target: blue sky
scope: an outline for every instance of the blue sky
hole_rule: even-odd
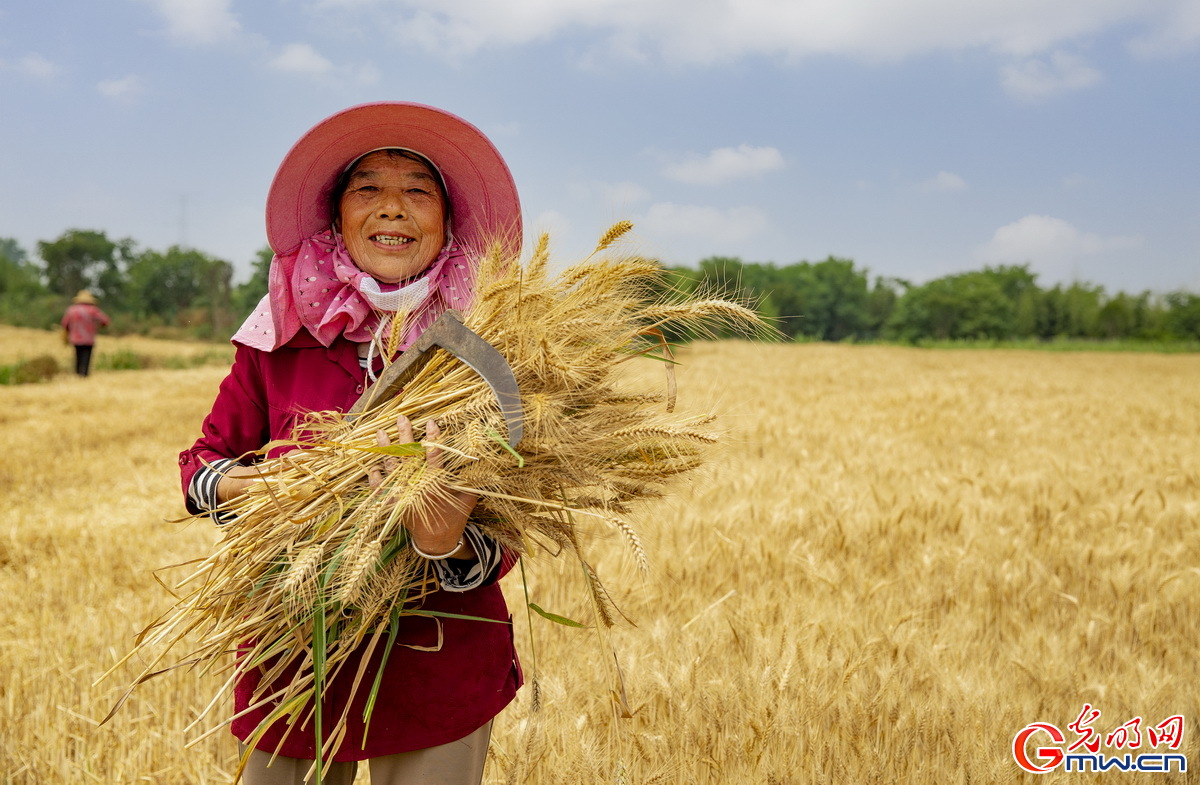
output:
[[[263,202],[276,166],[291,144],[315,122],[349,105],[378,99],[414,100],[448,109],[481,127],[505,154],[522,195],[528,234],[547,230],[561,265],[583,256],[611,221],[633,219],[639,250],[678,265],[719,254],[781,264],[841,255],[878,274],[918,281],[998,263],[1029,263],[1043,286],[1078,279],[1126,292],[1200,287],[1200,0],[505,0],[0,0],[0,236],[15,237],[28,251],[70,228],[98,229],[158,250],[180,242],[227,260],[243,275],[263,240]]]

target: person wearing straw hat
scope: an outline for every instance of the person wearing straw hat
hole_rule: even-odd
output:
[[[74,347],[75,355],[75,371],[78,376],[85,377],[89,374],[91,358],[98,330],[110,324],[110,319],[99,307],[93,294],[86,288],[76,294],[60,321],[63,328],[66,342]]]
[[[394,353],[404,350],[441,312],[469,306],[477,259],[495,242],[515,253],[521,244],[520,202],[510,171],[496,148],[477,128],[448,112],[414,103],[382,102],[351,107],[322,121],[304,134],[283,159],[269,191],[266,212],[267,237],[274,252],[267,295],[234,336],[235,362],[202,426],[202,437],[179,457],[185,501],[193,515],[215,510],[251,483],[257,472],[247,459],[275,440],[288,439],[305,412],[349,409]],[[354,690],[349,677],[335,676],[326,684],[322,716],[347,716],[346,737],[323,772],[324,783],[352,783],[359,761],[369,761],[372,783],[480,783],[493,719],[511,700],[522,683],[508,612],[497,581],[513,566],[516,557],[469,521],[474,496],[441,493],[427,518],[409,523],[411,548],[434,568],[439,588],[423,599],[425,609],[458,617],[402,616],[400,630],[386,660],[369,724],[364,719],[365,690]],[[311,721],[279,722],[256,737],[242,776],[250,785],[303,782],[318,751]],[[245,743],[274,708],[260,669],[247,669],[238,676],[232,732]],[[380,655],[376,651],[366,666],[369,684]],[[437,423],[425,423],[427,439],[436,440]],[[400,423],[402,440],[413,425]],[[273,447],[268,459],[289,448]],[[436,466],[436,449],[427,458]]]

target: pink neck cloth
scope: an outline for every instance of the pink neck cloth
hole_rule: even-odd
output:
[[[340,335],[353,342],[370,342],[382,319],[380,303],[406,309],[405,333],[398,347],[405,350],[431,322],[448,309],[463,309],[471,303],[475,266],[453,241],[448,242],[435,260],[419,278],[404,287],[378,283],[355,265],[345,248],[341,235],[326,229],[303,241],[296,251],[284,256],[275,255],[270,268],[269,290],[231,340],[268,353],[288,343],[303,327],[327,348]]]

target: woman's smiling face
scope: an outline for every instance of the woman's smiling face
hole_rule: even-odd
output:
[[[350,256],[358,267],[379,282],[397,283],[420,274],[436,259],[445,242],[446,204],[436,175],[425,163],[384,150],[371,153],[359,160],[350,174],[338,204],[338,225]]]

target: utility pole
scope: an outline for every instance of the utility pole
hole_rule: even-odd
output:
[[[178,243],[181,249],[188,247],[187,230],[187,199],[186,195],[180,195],[180,202],[179,231],[179,239]]]

